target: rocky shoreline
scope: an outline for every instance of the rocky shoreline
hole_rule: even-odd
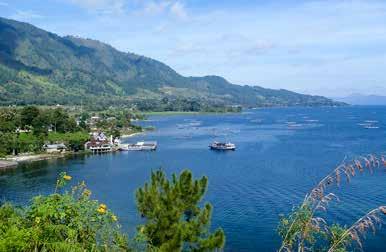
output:
[[[31,162],[45,160],[57,158],[63,158],[68,155],[73,154],[69,152],[65,154],[35,154],[23,155],[1,159],[0,162],[0,170],[6,170],[4,169],[14,168],[18,166],[18,164],[25,162]]]
[[[0,160],[0,170],[4,169],[13,168],[17,166],[18,164],[18,162],[9,160]]]

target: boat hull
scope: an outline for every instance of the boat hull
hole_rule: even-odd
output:
[[[209,145],[209,147],[211,150],[224,151],[235,151],[236,149],[236,147],[234,146],[223,146]]]

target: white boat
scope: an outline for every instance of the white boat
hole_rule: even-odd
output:
[[[121,145],[119,149],[122,151],[155,151],[157,148],[157,142],[155,141],[143,141],[139,142],[131,144]]]
[[[232,151],[236,150],[236,145],[232,143],[214,142],[213,143],[209,145],[209,148],[213,150],[232,150]]]

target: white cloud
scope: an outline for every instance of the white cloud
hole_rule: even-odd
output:
[[[123,0],[69,0],[70,2],[88,10],[92,11],[96,11],[103,14],[104,13],[109,14],[122,13],[124,10],[127,1]]]
[[[187,12],[184,5],[180,2],[176,2],[172,4],[170,8],[170,13],[171,13],[177,17],[181,19],[186,19],[188,16]]]
[[[5,2],[0,2],[0,6],[9,6],[9,4]]]
[[[145,3],[143,9],[144,13],[154,15],[163,14],[170,4],[170,2],[168,1],[162,1],[158,2],[152,1],[148,1],[150,2]]]
[[[9,18],[22,21],[29,21],[33,19],[41,19],[45,17],[41,15],[29,10],[25,11],[21,10],[17,10],[16,13],[12,14]]]
[[[159,0],[155,1],[151,0],[153,1],[143,1],[142,4],[143,5],[142,10],[143,13],[149,15],[168,15],[182,19],[182,20],[187,19],[188,16],[187,11],[185,6],[182,2],[178,1],[170,0]]]

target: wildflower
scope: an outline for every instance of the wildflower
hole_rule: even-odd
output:
[[[100,208],[99,209],[98,207],[97,212],[101,214],[105,214],[106,213],[106,209]]]
[[[35,219],[35,223],[38,224],[39,224],[41,219],[39,218],[41,217],[36,217]]]
[[[117,216],[113,215],[111,217],[112,221],[116,222],[118,220]]]
[[[145,228],[144,227],[143,225],[140,229],[140,233],[144,233]]]
[[[83,194],[88,197],[89,196],[90,196],[92,192],[90,190],[86,189],[87,190],[84,190]]]
[[[63,178],[65,180],[69,181],[73,178],[72,177],[68,175],[64,175]]]
[[[101,214],[105,214],[107,209],[107,206],[104,204],[100,204],[98,210],[97,208],[97,212]]]

